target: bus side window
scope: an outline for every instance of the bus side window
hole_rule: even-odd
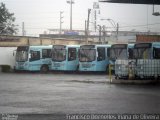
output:
[[[43,49],[42,52],[42,56],[43,60],[45,58],[51,58],[51,49]]]
[[[130,48],[128,50],[128,55],[129,53],[128,57],[129,59],[133,59],[133,53],[134,55],[133,50],[134,49]]]
[[[68,59],[69,61],[76,60],[76,55],[77,51],[76,53],[76,48],[68,48]]]
[[[100,61],[105,60],[105,48],[97,48],[98,55],[97,60]]]
[[[153,48],[153,55],[154,59],[160,59],[160,48]]]
[[[110,52],[111,48],[107,48],[107,57],[110,58]]]
[[[40,51],[31,51],[30,54],[31,52],[31,57],[29,61],[33,61],[40,60]]]

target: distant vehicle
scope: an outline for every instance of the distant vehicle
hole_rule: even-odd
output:
[[[82,45],[80,46],[79,57],[79,71],[98,71],[102,72],[104,71],[108,71],[110,62],[109,59],[109,50],[111,46],[112,45]]]
[[[134,46],[134,52],[133,56],[136,61],[136,66],[135,75],[139,78],[153,78],[158,79],[156,78],[160,77],[160,42],[155,42],[151,43],[136,43]]]
[[[79,62],[78,55],[79,45],[53,45],[52,50],[52,64],[51,69],[55,71],[78,71]]]
[[[114,62],[115,60],[115,74],[116,78],[128,78],[129,74],[129,68],[131,64],[133,66],[132,60],[133,58],[133,52],[134,44],[115,44],[111,46],[111,58]]]
[[[8,66],[9,66],[9,70],[13,70],[14,69],[15,61],[15,57],[13,55],[13,51],[16,50],[16,47],[0,47],[0,58],[1,56],[0,61],[0,72],[2,68],[3,70],[3,67]]]
[[[48,72],[50,70],[51,62],[51,50],[52,46],[50,45],[48,46],[21,46],[17,47],[16,54],[16,59],[15,70],[20,71],[24,70],[29,71],[35,71]]]

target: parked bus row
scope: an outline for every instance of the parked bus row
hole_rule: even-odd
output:
[[[104,71],[108,70],[108,67],[110,63],[109,56],[109,50],[111,46],[111,45],[63,45],[51,45],[47,46],[21,46],[17,47],[16,55],[16,59],[15,70],[18,71],[24,70],[29,71],[39,71],[46,72],[50,70],[59,71]]]
[[[60,45],[38,46],[21,46],[17,47],[16,55],[16,59],[15,70],[19,70],[19,71],[23,70],[32,71],[39,71],[46,72],[50,70],[59,71],[102,71],[108,71],[109,67],[110,64],[114,65],[113,69],[115,72],[116,79],[117,78],[139,77],[137,78],[153,77],[158,78],[160,75],[160,43],[156,42],[152,42],[154,43],[146,43],[124,44],[102,45]]]

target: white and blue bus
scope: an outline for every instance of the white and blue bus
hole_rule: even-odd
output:
[[[48,72],[50,70],[51,64],[51,50],[52,46],[50,45],[48,46],[18,46],[16,52],[16,59],[15,68],[13,68],[17,71],[35,71]]]
[[[101,72],[108,71],[109,65],[110,64],[109,57],[109,49],[111,45],[82,45],[80,46],[79,55],[79,71],[90,71],[92,72],[97,71]]]
[[[51,69],[54,71],[76,71],[78,70],[79,62],[78,55],[79,45],[53,45],[52,50],[52,64]]]
[[[160,42],[154,42],[150,43],[136,43],[134,46],[134,52],[133,56],[136,61],[136,68],[135,73],[136,77],[144,79],[145,78],[156,78],[156,80],[159,76],[160,78]]]
[[[134,44],[114,44],[111,46],[110,55],[111,53],[110,58],[110,59],[115,62],[115,74],[116,78],[124,78],[128,77],[129,73],[129,66],[130,62],[132,65],[132,62],[131,62],[133,58],[133,52]]]

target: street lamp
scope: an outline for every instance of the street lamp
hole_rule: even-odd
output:
[[[70,31],[72,31],[72,4],[74,4],[74,0],[68,0],[67,3],[70,4]]]
[[[118,41],[118,36],[119,26],[118,22],[116,25],[116,23],[113,19],[107,18],[109,19],[100,19],[102,20],[106,20],[110,22],[113,27],[114,27],[116,32],[116,37]]]

